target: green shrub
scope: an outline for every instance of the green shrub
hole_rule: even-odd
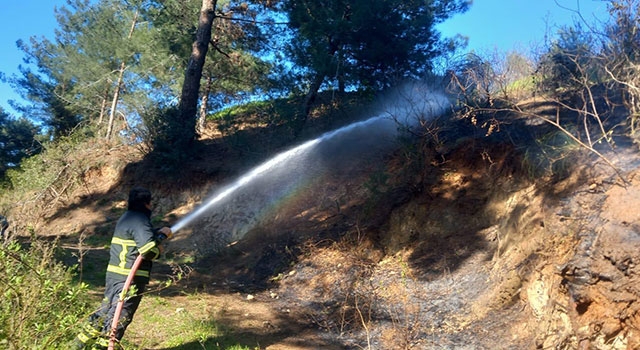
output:
[[[7,171],[0,193],[0,208],[4,214],[10,214],[10,208],[14,208],[26,202],[30,202],[39,207],[45,207],[71,192],[84,181],[84,175],[93,168],[99,168],[102,164],[104,158],[102,156],[108,146],[95,138],[92,128],[86,127],[75,130],[71,135],[60,137],[53,141],[42,142],[42,152],[21,160],[20,166]]]
[[[0,315],[0,348],[17,349],[66,349],[69,342],[73,340],[82,317],[88,314],[87,284],[73,282],[74,271],[55,260],[55,245],[34,240],[29,248],[24,248],[15,242],[0,248]]]
[[[527,147],[524,154],[522,167],[526,169],[531,179],[539,178],[545,176],[555,176],[561,178],[568,175],[569,171],[576,161],[576,157],[581,149],[577,143],[563,132],[558,130],[539,136],[535,141],[535,145]]]

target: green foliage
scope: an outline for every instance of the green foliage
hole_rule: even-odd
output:
[[[20,111],[31,119],[40,121],[51,135],[56,137],[66,135],[73,130],[82,119],[75,109],[70,105],[65,97],[75,84],[61,74],[59,64],[66,61],[57,55],[56,49],[53,44],[47,41],[39,42],[32,38],[30,42],[18,41],[18,47],[30,57],[30,62],[37,63],[39,75],[26,66],[22,71],[23,77],[11,79],[10,83],[26,100],[30,101],[30,105],[18,107]]]
[[[378,171],[369,176],[369,180],[365,183],[365,187],[374,197],[378,198],[387,192],[388,188],[389,175],[383,171]]]
[[[349,89],[380,90],[408,79],[419,79],[432,71],[435,59],[456,49],[457,41],[442,40],[435,26],[456,13],[466,11],[471,2],[463,0],[407,1],[402,0],[384,1],[344,1],[340,0],[300,1],[289,0],[282,2],[282,8],[289,18],[289,24],[292,34],[286,41],[290,59],[296,66],[296,72],[303,90],[307,90],[304,112],[298,117],[301,129],[309,115],[318,91],[323,89],[337,91],[341,94]]]
[[[518,98],[524,95],[530,95],[534,92],[536,87],[534,77],[528,76],[517,80],[513,82],[506,87],[506,91],[509,96],[514,96]]]
[[[152,150],[154,155],[161,166],[161,170],[172,171],[195,152],[193,135],[195,128],[195,120],[183,120],[180,115],[180,111],[175,107],[167,107],[159,106],[147,109],[142,115],[145,127],[142,131],[143,141],[146,145],[148,153]]]
[[[140,3],[116,0],[87,1],[75,0],[57,9],[56,17],[60,28],[56,33],[55,41],[33,38],[28,42],[20,42],[19,46],[38,67],[37,73],[25,68],[22,78],[13,81],[14,87],[22,91],[32,103],[27,109],[32,117],[40,119],[51,128],[55,136],[64,135],[82,121],[104,122],[107,115],[112,114],[109,108],[113,106],[127,118],[134,117],[136,109],[149,101],[165,101],[179,90],[176,82],[181,74],[180,61],[169,50],[170,44],[152,24],[153,20]],[[112,105],[115,98],[119,104]]]
[[[466,11],[471,2],[454,0],[434,1],[416,1],[396,0],[390,1],[334,0],[308,1],[288,0],[282,5],[290,19],[290,26],[294,32],[289,49],[293,61],[302,69],[310,72],[314,79],[330,77],[337,82],[340,91],[344,91],[344,86],[355,86],[380,88],[402,79],[421,76],[431,70],[434,58],[455,48],[440,40],[440,35],[433,27],[456,13]]]
[[[605,25],[606,42],[602,44],[604,48],[601,56],[601,60],[606,68],[608,78],[623,90],[623,103],[629,111],[628,123],[631,135],[636,142],[640,141],[640,25],[640,2],[636,0],[611,0],[608,5],[611,21]]]
[[[638,119],[640,108],[640,73],[639,66],[640,56],[640,8],[638,0],[607,0],[610,17],[606,22],[585,25],[578,23],[561,29],[558,34],[558,39],[553,42],[547,53],[541,57],[535,78],[539,90],[560,98],[572,97],[580,102],[571,102],[569,108],[575,108],[583,119],[586,126],[593,120],[599,124],[600,136],[612,142],[610,135],[613,130],[607,130],[605,115],[610,108],[611,103],[616,104],[621,102],[629,111],[627,121],[631,136],[637,139]],[[603,94],[596,92],[603,87],[612,91],[611,97],[605,97],[607,105],[600,109],[597,99]]]
[[[537,71],[538,75],[537,83],[540,91],[555,93],[555,92],[572,91],[586,87],[595,82],[599,79],[599,66],[593,59],[595,55],[594,43],[596,42],[591,32],[585,30],[578,24],[572,27],[568,27],[564,28],[558,32],[558,38],[551,46],[549,50],[540,60]]]
[[[6,171],[13,168],[17,167],[22,159],[39,151],[39,148],[35,140],[37,133],[37,129],[34,124],[25,118],[13,119],[0,107],[0,178],[4,178]]]
[[[23,193],[27,191],[41,190],[47,187],[55,178],[57,174],[55,170],[60,170],[60,164],[54,164],[50,168],[43,156],[35,156],[25,159],[21,164],[21,169],[11,170],[8,173],[8,177],[14,190]]]
[[[624,64],[640,62],[640,3],[636,0],[610,0],[608,7],[611,18],[610,22],[605,25],[605,33],[607,37],[606,45],[604,48],[604,54],[610,56],[610,59]],[[611,67],[615,70],[626,68],[624,67]]]
[[[85,172],[91,168],[98,165],[99,158],[94,154],[90,157],[86,154],[95,151],[100,152],[100,143],[96,143],[92,128],[79,128],[68,136],[61,137],[55,141],[50,141],[42,144],[43,152],[22,160],[19,167],[8,170],[6,175],[11,191],[0,197],[0,204],[8,203],[12,206],[37,192],[36,198],[44,203],[49,203],[52,199],[51,195],[61,195],[66,191],[71,190],[82,180]],[[48,189],[54,191],[44,191]]]
[[[452,64],[448,72],[449,80],[447,90],[457,95],[459,103],[467,107],[478,108],[493,106],[499,101],[504,102],[515,101],[522,97],[531,95],[534,90],[529,86],[534,65],[523,55],[515,51],[504,54],[494,51],[482,56],[472,52],[463,56]]]
[[[208,119],[217,121],[217,128],[225,136],[230,135],[238,131],[240,127],[239,122],[246,123],[250,121],[263,126],[268,126],[285,124],[293,120],[298,108],[292,101],[292,99],[287,99],[281,98],[279,99],[249,102],[245,104],[228,107],[209,116]]]
[[[529,145],[524,152],[522,166],[531,179],[540,178],[546,176],[552,176],[561,178],[567,175],[575,163],[576,155],[582,148],[577,143],[563,132],[558,129],[548,134],[542,135],[535,140],[535,144]]]
[[[373,216],[377,214],[376,209],[383,203],[391,188],[389,172],[388,174],[384,169],[381,169],[372,173],[364,184],[364,186],[370,195],[368,197],[364,207],[364,216]]]
[[[75,336],[76,327],[87,313],[89,304],[86,298],[87,285],[73,282],[74,270],[65,266],[55,260],[55,245],[33,240],[29,248],[24,248],[15,243],[0,248],[0,283],[3,287],[0,291],[0,347],[12,349],[68,349],[63,344],[70,342]]]
[[[497,80],[498,80],[500,98],[509,101],[517,101],[534,95],[535,89],[534,79],[532,77],[535,68],[533,62],[523,54],[514,51],[507,54],[505,58],[500,61]]]
[[[235,119],[240,116],[244,116],[254,114],[260,111],[270,109],[272,105],[272,101],[257,101],[235,106],[228,107],[222,110],[213,114],[209,117],[210,119],[217,120],[226,118],[231,119]]]
[[[124,348],[172,348],[184,350],[221,349],[247,350],[257,348],[245,345],[248,341],[241,339],[237,339],[227,334],[227,329],[208,314],[199,312],[198,310],[206,310],[212,305],[207,305],[207,299],[202,299],[196,294],[184,302],[190,306],[176,310],[175,304],[164,298],[152,295],[145,296],[139,310],[136,315],[136,319],[132,325],[141,338],[135,345],[128,342],[127,337],[123,338]],[[146,325],[139,330],[135,329],[139,325]]]

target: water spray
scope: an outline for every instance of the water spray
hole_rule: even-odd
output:
[[[223,188],[197,208],[176,222],[171,228],[172,233],[176,233],[216,205],[222,202],[241,189],[267,173],[276,177],[285,173],[282,167],[288,165],[290,161],[308,156],[311,150],[315,149],[329,158],[353,152],[354,143],[358,143],[360,148],[355,151],[366,150],[370,152],[391,139],[396,135],[400,126],[411,127],[418,125],[421,120],[432,118],[442,113],[445,107],[449,105],[448,100],[442,95],[429,92],[425,93],[421,88],[411,87],[407,90],[398,92],[398,96],[391,97],[397,104],[385,106],[385,112],[371,118],[342,127],[279,154],[246,173],[228,186]],[[109,350],[113,349],[116,341],[115,334],[124,299],[135,274],[142,260],[142,256],[138,255],[124,286],[114,315],[110,337]],[[335,141],[338,146],[325,142],[330,140]],[[302,173],[294,173],[302,177],[310,175]],[[340,142],[352,142],[346,146]],[[257,201],[259,205],[265,203]],[[291,178],[282,178],[286,181]]]
[[[415,120],[409,123],[407,118],[402,120],[383,114],[358,122],[350,124],[346,126],[324,134],[317,138],[306,142],[294,148],[279,154],[246,173],[230,185],[221,189],[217,192],[200,206],[176,222],[171,228],[172,232],[177,232],[208,211],[217,204],[219,204],[244,186],[249,184],[256,179],[267,174],[291,160],[306,154],[316,147],[328,146],[324,145],[326,141],[340,137],[358,130],[361,132],[367,132],[369,139],[374,139],[378,146],[386,141],[390,141],[392,135],[397,131],[398,123],[415,124]],[[348,149],[340,151],[344,154],[352,151]],[[371,127],[378,132],[370,132]],[[326,149],[324,152],[329,153]]]
[[[285,160],[305,151],[321,141],[318,139],[314,139],[303,144],[288,151],[281,153],[275,157],[250,171],[241,177],[235,182],[210,199],[206,203],[176,222],[171,228],[171,232],[176,232],[198,217],[209,209],[214,205],[227,197],[239,188],[245,185],[255,178],[267,172]]]

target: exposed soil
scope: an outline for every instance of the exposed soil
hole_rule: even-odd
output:
[[[400,151],[385,158],[384,162],[361,173],[334,174],[303,197],[282,208],[278,215],[251,230],[242,240],[218,252],[206,254],[193,243],[202,241],[207,224],[194,225],[169,244],[167,255],[172,264],[160,263],[155,266],[156,282],[175,276],[175,268],[185,269],[185,277],[159,293],[167,302],[159,311],[221,322],[229,335],[250,347],[273,350],[325,349],[640,349],[640,208],[640,159],[636,148],[620,138],[615,149],[605,145],[600,150],[617,168],[619,173],[595,155],[578,150],[551,164],[530,162],[525,142],[549,133],[552,127],[507,114],[483,116],[501,127],[489,135],[466,119],[448,121],[438,125],[439,138],[418,144],[421,163]],[[85,176],[84,186],[39,217],[36,226],[64,239],[64,247],[77,252],[79,235],[90,241],[106,242],[123,206],[126,187],[154,169],[132,149],[123,146],[111,152],[128,163],[106,162]],[[242,153],[214,137],[202,141],[206,152],[193,164],[185,164],[183,177],[167,181],[146,179],[159,198],[156,208],[169,223],[189,212],[212,189],[243,171]],[[162,345],[162,332],[151,333],[135,320],[125,335],[131,344],[145,344],[144,349],[176,349],[188,347]],[[86,273],[100,269],[106,258],[106,248],[97,244],[83,256]],[[367,181],[382,168],[389,176],[374,196],[367,189]],[[158,312],[159,306],[143,302],[138,313]],[[191,264],[174,263],[195,253],[198,259]],[[30,223],[28,210],[13,214]],[[532,112],[543,113],[545,105],[531,104]],[[552,174],[545,172],[547,164],[562,168]],[[99,291],[101,280],[90,280]]]

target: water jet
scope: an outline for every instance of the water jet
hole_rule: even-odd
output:
[[[200,225],[193,241],[198,250],[206,249],[214,251],[224,247],[229,243],[239,240],[251,229],[267,218],[277,216],[277,207],[321,182],[323,177],[328,172],[342,172],[363,162],[371,163],[374,158],[386,153],[394,147],[396,138],[402,130],[420,125],[421,121],[428,120],[441,115],[450,102],[442,94],[413,87],[410,91],[404,90],[400,93],[394,95],[393,103],[388,103],[373,117],[344,126],[282,152],[245,173],[229,184],[217,190],[192,211],[177,221],[171,229],[175,233],[198,221]]]

